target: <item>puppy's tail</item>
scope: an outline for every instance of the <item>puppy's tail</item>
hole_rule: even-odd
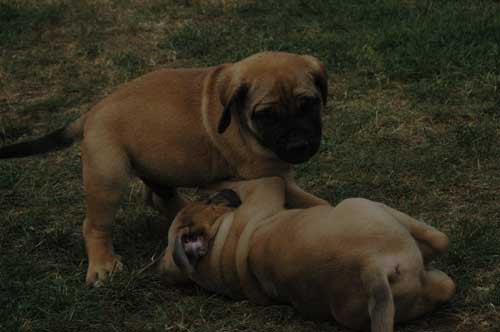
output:
[[[72,145],[74,142],[83,138],[83,129],[85,121],[85,114],[79,118],[63,127],[39,138],[29,141],[22,142],[11,145],[0,147],[0,159],[25,157],[33,155],[48,153],[66,148]]]
[[[395,310],[391,287],[390,287],[387,275],[378,268],[368,268],[362,274],[362,280],[369,297],[369,303],[368,307],[371,323],[371,332],[393,332],[394,326],[394,320]]]

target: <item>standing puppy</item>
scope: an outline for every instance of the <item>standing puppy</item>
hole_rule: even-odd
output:
[[[447,249],[448,241],[446,235],[429,226],[383,204],[359,198],[345,200],[335,207],[321,206],[305,209],[285,210],[285,185],[279,177],[230,184],[244,203],[236,209],[225,204],[215,203],[191,203],[178,214],[169,231],[169,244],[160,265],[168,281],[174,284],[193,281],[207,289],[239,299],[247,298],[259,304],[278,303],[290,303],[306,317],[318,319],[334,319],[346,326],[355,329],[371,328],[372,332],[393,332],[394,321],[400,322],[415,318],[434,309],[437,304],[449,300],[455,292],[454,282],[444,273],[428,267],[430,260]]]
[[[247,179],[276,175],[288,180],[287,205],[301,207],[328,203],[303,191],[294,183],[290,173],[290,165],[305,162],[318,151],[321,138],[321,113],[327,100],[327,76],[323,65],[315,57],[284,53],[258,53],[235,63],[200,69],[166,69],[153,72],[128,83],[96,105],[92,110],[65,127],[39,139],[0,148],[0,158],[14,158],[49,152],[69,146],[76,140],[83,139],[82,146],[83,177],[86,203],[86,217],[83,228],[89,262],[86,281],[90,285],[106,280],[107,274],[121,269],[121,262],[113,250],[111,228],[121,198],[132,176],[138,176],[149,187],[151,200],[161,209],[174,216],[185,203],[174,188],[200,186],[231,177]]]

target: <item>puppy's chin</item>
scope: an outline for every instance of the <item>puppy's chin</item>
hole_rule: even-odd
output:
[[[298,164],[303,163],[309,160],[317,152],[319,145],[317,146],[309,147],[309,146],[301,148],[289,149],[282,149],[275,151],[275,152],[279,159],[291,164]]]
[[[312,138],[307,139],[303,138],[297,138],[289,140],[285,140],[271,147],[273,151],[279,159],[291,164],[298,164],[303,163],[307,161],[316,154],[319,149],[320,143],[320,139]]]

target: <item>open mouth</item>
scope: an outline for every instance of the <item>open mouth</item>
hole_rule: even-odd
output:
[[[195,232],[189,233],[183,235],[181,240],[185,251],[187,256],[201,256],[207,254],[207,249],[204,242],[204,238],[202,232]]]

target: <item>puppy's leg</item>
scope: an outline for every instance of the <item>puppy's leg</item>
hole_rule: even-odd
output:
[[[412,236],[416,239],[425,261],[426,264],[439,254],[443,254],[447,250],[449,241],[447,236],[433,227],[417,220],[409,216],[408,215],[381,203],[378,203],[384,210],[392,216],[409,231]]]
[[[174,219],[176,215],[189,201],[180,193],[176,189],[168,187],[160,187],[144,183],[144,195],[146,203],[147,204],[160,212],[167,222],[168,227]]]
[[[374,268],[368,268],[362,274],[362,278],[363,284],[369,296],[368,307],[371,323],[371,332],[393,332],[394,327],[395,308],[391,289],[387,277],[380,269]]]
[[[291,208],[306,208],[321,205],[330,205],[327,201],[308,193],[298,186],[291,175],[287,175],[284,177],[267,177],[250,180],[242,180],[226,181],[215,183],[204,188],[210,190],[232,189],[237,193],[243,203],[249,202],[250,197],[252,202],[257,201],[263,206],[267,206],[271,202],[275,202],[281,205],[280,207],[283,208],[283,201],[286,200],[286,207]],[[268,200],[273,196],[278,199]]]
[[[82,146],[83,179],[85,192],[86,208],[86,217],[83,227],[83,231],[89,263],[86,279],[87,286],[99,286],[111,273],[122,270],[121,258],[114,254],[112,239],[112,230],[114,218],[124,191],[127,187],[130,179],[128,162],[124,154],[108,146],[103,149],[92,149],[88,144]]]
[[[301,188],[293,181],[286,183],[286,204],[288,208],[307,208],[316,206],[321,205],[329,205],[328,202],[305,191]]]
[[[293,177],[292,173],[287,173],[284,177],[286,192],[286,204],[287,208],[307,208],[316,206],[321,205],[330,205],[328,202],[305,191],[297,185]]]
[[[436,269],[430,269],[424,272],[424,286],[423,291],[426,292],[425,296],[433,302],[438,303],[442,303],[448,301],[453,297],[456,292],[456,285],[452,279],[448,275],[441,271]]]

